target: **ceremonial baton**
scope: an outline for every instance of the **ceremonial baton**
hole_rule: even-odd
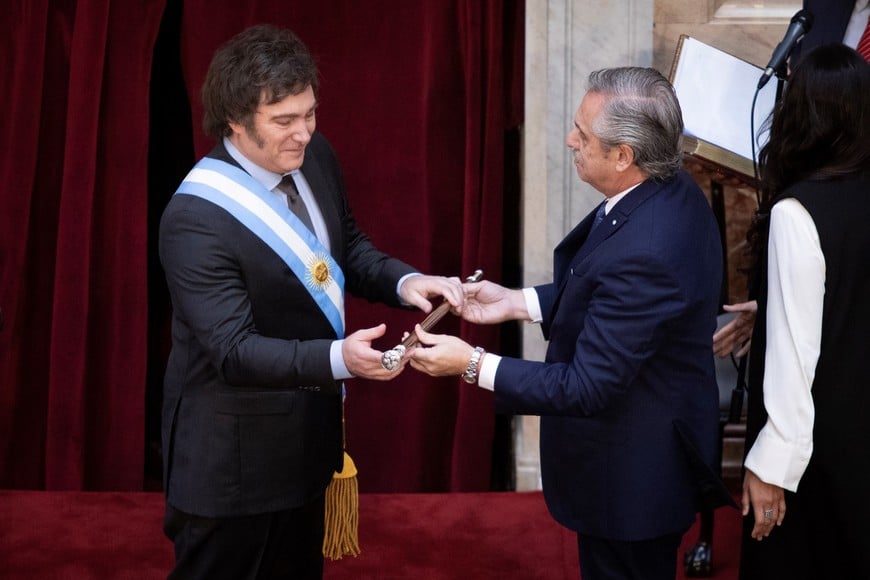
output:
[[[411,331],[402,343],[383,353],[381,361],[384,368],[391,371],[397,369],[407,350],[418,343],[419,339],[414,331]],[[451,307],[450,303],[445,299],[441,304],[428,315],[420,324],[423,329],[428,332],[434,325],[444,317]],[[482,270],[478,269],[470,276],[465,279],[466,283],[476,282],[481,280],[483,274]]]

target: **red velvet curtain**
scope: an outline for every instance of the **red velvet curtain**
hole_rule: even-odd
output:
[[[148,199],[146,177],[149,128],[148,92],[153,48],[166,0],[19,1],[13,9],[13,30],[3,37],[3,88],[8,123],[0,165],[3,203],[0,356],[0,481],[2,487],[65,489],[134,489],[142,487],[147,314]],[[359,223],[379,247],[429,273],[464,276],[481,267],[488,278],[501,281],[505,135],[521,117],[522,3],[493,0],[384,0],[372,3],[320,2],[216,2],[187,0],[183,4],[180,57],[192,111],[196,156],[204,154],[211,146],[200,130],[199,88],[215,47],[253,22],[268,22],[293,28],[318,58],[322,74],[318,127],[333,144],[342,163],[350,200]],[[430,379],[410,369],[391,383],[348,381],[348,449],[359,466],[362,491],[467,491],[488,489],[494,418],[490,394],[452,379]],[[394,345],[423,315],[349,300],[348,329],[388,323],[383,349]],[[496,351],[499,347],[498,328],[466,326],[451,318],[438,327]],[[152,282],[152,294],[163,289]]]
[[[164,0],[107,0],[73,1],[19,0],[2,19],[12,28],[3,33],[4,147],[0,162],[0,195],[2,199],[2,285],[0,303],[5,321],[0,337],[0,482],[5,487],[44,487],[50,489],[140,489],[142,485],[143,414],[147,295],[144,265],[147,248],[145,214],[147,206],[146,172],[148,112],[147,90],[153,43],[164,7]]]

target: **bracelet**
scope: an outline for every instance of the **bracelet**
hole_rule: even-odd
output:
[[[462,377],[468,384],[476,384],[478,377],[478,368],[480,360],[485,351],[482,347],[476,346],[472,354],[467,367]]]

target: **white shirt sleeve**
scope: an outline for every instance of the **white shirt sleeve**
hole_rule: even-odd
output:
[[[488,352],[484,357],[481,363],[478,375],[478,386],[487,390],[494,391],[494,386],[495,376],[502,357]],[[534,288],[523,288],[522,290],[528,313],[530,318],[530,322],[539,323],[542,321],[542,316],[538,294]]]
[[[502,357],[492,353],[486,353],[483,358],[478,375],[478,386],[487,390],[492,391],[494,390],[494,386],[495,376]]]
[[[770,235],[768,245],[768,301],[766,318],[767,332],[763,385],[765,407],[769,416],[746,458],[745,465],[763,481],[795,492],[812,454],[814,409],[811,391],[820,350],[825,279],[825,262],[815,224],[806,209],[795,199],[787,198],[775,204],[771,212]]]
[[[347,368],[343,358],[342,347],[343,339],[331,342],[330,351],[330,360],[333,377],[336,380],[344,380],[353,378],[353,374]]]
[[[536,289],[529,287],[531,288],[523,288],[522,290],[528,313],[530,318],[530,322],[539,323],[542,321],[542,313],[539,299]]]

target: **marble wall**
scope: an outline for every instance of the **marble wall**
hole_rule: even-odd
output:
[[[552,279],[552,249],[571,228],[603,198],[600,194],[579,180],[564,141],[581,98],[588,73],[599,68],[624,65],[653,66],[668,76],[680,34],[691,36],[762,67],[784,33],[791,16],[800,8],[800,2],[777,0],[526,0],[525,115],[522,150],[522,261],[524,285],[532,285]],[[724,193],[731,301],[742,299],[745,286],[738,269],[744,262],[744,234],[755,207],[755,192],[750,189],[727,186]],[[540,489],[537,417],[517,417],[514,423],[516,481],[518,490]],[[546,346],[536,325],[526,324],[523,328],[524,358],[543,361]],[[694,166],[689,167],[709,196],[711,175]]]

